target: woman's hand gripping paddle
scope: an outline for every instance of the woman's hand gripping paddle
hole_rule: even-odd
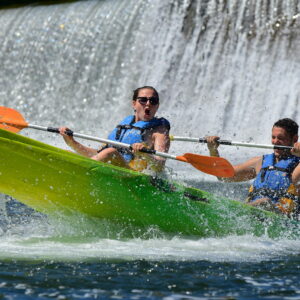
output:
[[[180,161],[185,162],[191,164],[195,168],[205,173],[219,177],[232,177],[234,174],[234,170],[232,165],[225,159],[220,157],[216,157],[204,156],[190,153],[186,153],[180,156],[176,156],[150,149],[145,148],[140,151],[142,152],[166,158]],[[0,128],[16,133],[25,128],[29,128],[41,130],[50,132],[59,133],[59,129],[51,127],[45,127],[37,125],[28,124],[23,117],[19,112],[13,109],[5,107],[0,107]],[[77,133],[73,133],[71,130],[67,132],[68,135],[89,140],[96,141],[113,145],[117,147],[124,148],[132,149],[131,145],[123,143]]]

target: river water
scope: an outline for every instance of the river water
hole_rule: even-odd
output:
[[[242,236],[230,236],[222,238],[194,238],[170,237],[154,234],[146,239],[139,237],[127,239],[84,235],[74,235],[70,229],[62,224],[51,224],[47,218],[19,205],[11,200],[7,205],[7,223],[1,226],[5,231],[1,234],[0,255],[0,294],[5,299],[118,299],[287,299],[299,299],[300,255],[300,240],[279,239],[274,241],[266,236],[256,237],[250,235]]]
[[[171,134],[198,137],[216,133],[225,139],[269,144],[271,126],[279,118],[290,117],[299,122],[300,46],[300,11],[298,1],[284,1],[266,0],[259,1],[169,0],[89,0],[50,5],[31,5],[0,10],[0,105],[18,109],[30,123],[45,126],[67,125],[77,132],[105,137],[118,121],[131,112],[130,99],[133,88],[144,85],[154,85],[160,93],[161,99],[159,114],[169,119],[172,126]],[[1,198],[0,241],[0,295],[5,299],[200,299],[300,299],[300,241],[284,239],[273,240],[267,237],[241,236],[198,239],[172,237],[150,232],[147,238],[138,237],[129,239],[95,236],[76,234],[66,224],[57,224],[2,194]],[[248,185],[221,185],[210,175],[202,174],[191,167],[177,162],[167,162],[175,180],[238,200],[244,200]],[[220,150],[223,156],[235,163],[265,152],[253,149],[224,146]],[[207,154],[205,146],[188,143],[174,142],[169,153],[179,154],[187,152]],[[22,134],[66,149],[60,137],[31,130],[23,130]]]

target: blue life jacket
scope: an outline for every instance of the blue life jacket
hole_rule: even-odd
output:
[[[132,145],[131,144],[144,142],[144,138],[146,130],[152,129],[160,126],[164,126],[170,130],[170,125],[169,121],[163,118],[154,118],[149,121],[141,121],[135,122],[135,115],[129,115],[109,134],[108,138],[109,140],[116,141]],[[134,157],[130,150],[121,148],[123,149],[117,149],[127,162],[131,161]]]
[[[282,159],[276,163],[275,157],[274,153],[263,156],[262,167],[260,171],[254,181],[252,186],[249,191],[248,200],[251,202],[257,199],[266,197],[271,199],[272,203],[276,204],[281,202],[281,199],[290,200],[290,202],[298,202],[298,196],[295,191],[294,187],[291,180],[291,175],[293,171],[298,164],[300,160],[300,158],[292,155],[286,158]]]

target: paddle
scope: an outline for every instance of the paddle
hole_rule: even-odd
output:
[[[232,166],[226,159],[218,157],[212,157],[199,155],[190,153],[186,153],[181,156],[176,156],[154,150],[144,148],[140,150],[142,152],[170,159],[172,159],[188,163],[197,169],[203,172],[220,177],[232,177],[234,174],[234,170]],[[51,127],[45,127],[37,125],[28,124],[23,117],[19,112],[13,109],[5,107],[0,107],[0,128],[17,133],[21,130],[25,128],[29,128],[56,133],[59,133],[59,129]],[[91,136],[77,133],[70,130],[65,133],[71,136],[113,145],[117,147],[132,149],[131,145],[106,139]]]
[[[253,143],[237,142],[236,142],[228,140],[218,140],[218,143],[224,145],[237,146],[248,147],[257,148],[276,149],[282,150],[286,149],[290,149],[294,148],[290,146],[274,145],[257,144]],[[173,141],[186,141],[190,142],[207,143],[206,139],[204,138],[183,137],[179,136],[170,136],[170,140]]]

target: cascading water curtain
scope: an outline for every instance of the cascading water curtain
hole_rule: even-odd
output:
[[[160,114],[171,120],[173,133],[180,135],[202,136],[206,134],[218,134],[225,138],[237,139],[246,141],[252,138],[257,142],[265,142],[272,125],[278,118],[288,116],[299,120],[298,106],[299,96],[299,31],[299,1],[284,1],[266,0],[260,1],[168,0],[164,1],[108,0],[101,1],[90,0],[44,6],[26,6],[0,11],[0,62],[0,104],[18,109],[32,122],[45,122],[49,125],[67,125],[88,134],[106,135],[124,115],[131,113],[130,100],[133,89],[144,84],[153,85],[161,92]]]

